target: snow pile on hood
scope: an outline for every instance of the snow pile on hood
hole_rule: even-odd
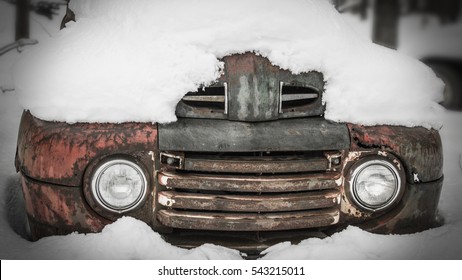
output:
[[[76,13],[77,23],[71,23],[54,37],[26,54],[17,66],[15,86],[23,107],[41,119],[74,122],[124,122],[128,121],[169,122],[175,121],[175,107],[183,95],[217,79],[223,66],[219,58],[229,54],[253,51],[267,58],[274,64],[297,73],[315,70],[322,72],[327,83],[324,98],[327,108],[324,116],[329,120],[360,123],[368,125],[387,124],[435,126],[443,84],[430,69],[417,61],[360,39],[347,25],[328,1],[320,0],[236,0],[232,1],[218,0],[72,0],[69,7]]]

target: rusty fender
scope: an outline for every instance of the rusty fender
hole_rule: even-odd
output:
[[[29,111],[24,111],[22,118],[18,138],[18,147],[16,165],[16,169],[26,176],[36,180],[63,186],[78,187],[82,186],[83,176],[86,169],[90,162],[100,160],[106,156],[117,154],[131,156],[143,162],[147,170],[152,174],[153,164],[149,151],[157,152],[157,125],[146,123],[123,123],[119,124],[107,123],[80,123],[70,124],[62,122],[50,122],[40,120],[32,116]]]
[[[420,127],[412,128],[397,126],[374,126],[370,127],[348,124],[351,140],[351,148],[344,167],[344,175],[348,170],[348,166],[358,157],[374,154],[390,158],[397,158],[402,163],[406,178],[405,190],[400,202],[390,211],[383,213],[365,213],[357,210],[344,196],[342,200],[342,210],[343,214],[341,220],[346,223],[355,224],[364,229],[371,232],[386,234],[393,233],[410,233],[424,230],[437,225],[437,213],[438,203],[443,183],[443,155],[441,141],[438,131],[425,129]]]
[[[147,200],[144,206],[128,214],[151,225],[152,219],[152,194],[154,183],[154,169],[153,154],[157,154],[157,125],[146,123],[99,124],[91,123],[82,123],[70,124],[62,122],[51,122],[39,120],[26,111],[22,117],[18,138],[18,148],[16,158],[16,169],[21,172],[23,193],[25,198],[26,210],[31,226],[32,239],[49,235],[69,233],[74,231],[83,232],[98,232],[107,224],[119,217],[105,218],[94,212],[84,197],[83,192],[91,175],[92,169],[102,160],[110,156],[130,157],[144,167],[150,188]]]
[[[360,151],[377,149],[383,151],[392,153],[397,156],[404,165],[406,172],[408,183],[431,182],[440,179],[443,175],[443,156],[442,145],[439,133],[435,130],[430,130],[420,127],[416,127],[412,128],[399,126],[372,126],[368,127],[350,124],[348,124],[351,140],[351,151]]]

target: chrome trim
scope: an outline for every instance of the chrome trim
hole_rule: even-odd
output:
[[[228,104],[229,100],[228,93],[228,84],[227,82],[223,82],[224,90],[224,114],[227,115],[228,113]]]

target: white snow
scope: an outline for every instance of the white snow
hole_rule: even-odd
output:
[[[190,250],[181,249],[170,245],[163,240],[145,224],[132,218],[125,217],[106,227],[103,232],[95,234],[72,234],[65,236],[48,237],[31,243],[20,236],[25,234],[24,225],[24,209],[22,203],[19,178],[14,169],[14,159],[19,121],[22,110],[13,91],[0,94],[0,259],[241,259],[240,254],[236,251],[209,244]],[[268,249],[264,259],[462,259],[462,243],[460,239],[462,232],[462,205],[460,201],[462,194],[462,131],[459,126],[462,121],[462,112],[452,112],[443,110],[441,116],[442,128],[440,132],[442,137],[444,153],[444,184],[439,209],[445,220],[445,224],[441,227],[410,235],[378,235],[365,232],[355,227],[349,227],[345,230],[325,239],[308,239],[295,246],[285,242]],[[0,12],[9,9],[10,13],[1,13],[0,26],[8,19],[12,22],[12,9],[5,2],[0,2]],[[0,42],[9,43],[13,40],[11,30],[0,29]],[[3,55],[0,59],[0,73],[7,73],[11,70]],[[14,51],[8,61],[17,59],[18,54]],[[368,100],[358,100],[365,103],[360,106],[369,106]]]
[[[71,2],[71,8],[76,12],[77,22],[68,24],[67,28],[24,55],[17,67],[15,85],[21,105],[41,119],[74,122],[119,122],[132,121],[165,122],[175,121],[174,109],[177,103],[185,93],[212,82],[218,78],[222,65],[219,58],[229,54],[253,51],[268,58],[272,63],[295,73],[313,70],[322,71],[327,84],[324,99],[327,105],[325,116],[329,120],[367,124],[396,124],[410,126],[438,127],[443,84],[430,69],[419,62],[393,51],[373,44],[356,35],[327,0],[256,0],[252,1],[236,0],[232,2],[221,0],[170,1],[160,0],[76,0]]]

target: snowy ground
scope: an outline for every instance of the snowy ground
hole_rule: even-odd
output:
[[[45,238],[31,243],[20,236],[24,234],[24,214],[18,177],[14,169],[14,159],[18,126],[22,110],[14,92],[0,93],[0,259],[241,259],[239,252],[225,248],[212,245],[205,245],[192,250],[179,249],[165,242],[145,224],[131,218],[123,218],[111,225],[106,227],[102,233],[94,234],[73,234],[66,236],[57,236]],[[445,226],[412,235],[396,235],[386,236],[367,233],[355,227],[350,227],[343,231],[325,239],[308,239],[296,245],[281,243],[269,249],[263,259],[462,259],[462,243],[460,239],[462,232],[462,206],[460,202],[462,195],[462,112],[452,112],[448,111],[441,114],[443,126],[440,132],[442,137],[444,148],[444,167],[445,179],[440,204],[440,213],[445,219]],[[0,1],[0,41],[2,46],[12,41],[5,19],[13,11],[9,4]],[[17,55],[14,51],[5,56],[0,57],[0,86],[7,86],[10,79],[3,76],[10,71],[8,67]],[[43,31],[36,38],[47,36]],[[33,34],[39,34],[40,27]]]

